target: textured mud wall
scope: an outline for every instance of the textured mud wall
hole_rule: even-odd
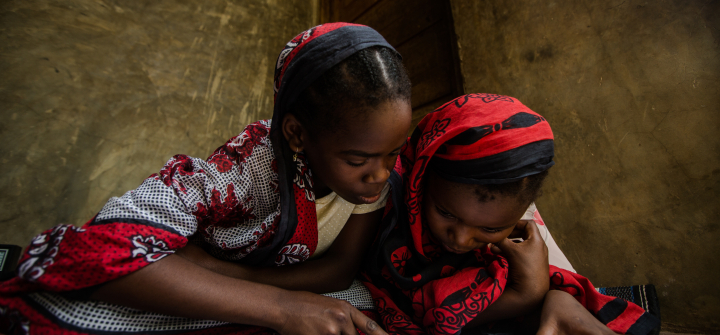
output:
[[[652,283],[658,287],[665,330],[680,326],[715,333],[720,329],[719,241],[720,196],[720,1],[552,1],[452,0],[466,92],[487,92],[514,96],[549,120],[556,137],[556,165],[552,170],[539,206],[557,241],[577,270],[588,277],[599,287]]]
[[[136,187],[150,174],[158,171],[171,156],[180,153],[204,158],[250,122],[272,116],[272,84],[273,66],[278,53],[289,39],[314,24],[316,7],[308,0],[185,1],[181,0],[145,1],[82,0],[51,1],[24,0],[0,2],[0,158],[3,164],[0,181],[0,243],[27,244],[32,236],[59,223],[81,224],[90,219],[108,199]]]

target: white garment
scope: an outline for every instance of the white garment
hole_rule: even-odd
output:
[[[548,249],[549,264],[569,271],[576,272],[566,257],[555,242],[548,229],[541,217],[534,203],[531,203],[526,212],[520,220],[533,220],[537,225],[541,235],[547,245]]]
[[[379,199],[375,203],[357,205],[353,204],[338,196],[333,192],[315,201],[316,207],[318,226],[318,244],[315,252],[310,258],[315,258],[323,254],[330,246],[334,241],[352,214],[363,214],[372,212],[385,207],[390,189],[389,184],[386,183]]]

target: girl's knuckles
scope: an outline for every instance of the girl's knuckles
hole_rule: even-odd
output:
[[[334,310],[330,312],[330,316],[333,320],[338,322],[342,324],[346,323],[350,321],[350,317],[349,316],[345,311],[341,310]]]

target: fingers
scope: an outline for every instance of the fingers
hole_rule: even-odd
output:
[[[358,310],[353,307],[353,313],[351,314],[353,323],[357,328],[366,334],[371,335],[387,335],[387,333],[374,321],[368,317]],[[353,334],[357,334],[353,328]]]
[[[336,305],[332,308],[325,310],[325,312],[329,318],[325,319],[330,322],[323,324],[321,328],[318,328],[318,334],[331,334],[354,335],[358,335],[354,325],[353,314],[356,310],[355,308],[345,301],[336,301]]]
[[[494,253],[507,252],[513,248],[515,243],[510,240],[510,239],[506,238],[504,239],[491,245],[491,249]]]
[[[523,231],[525,230],[528,223],[533,222],[534,224],[534,221],[530,220],[519,220],[515,227],[516,230]]]
[[[523,238],[526,240],[528,240],[534,237],[535,236],[539,236],[539,229],[537,225],[534,221],[526,221]],[[528,223],[532,223],[533,224],[528,224]]]
[[[507,238],[512,240],[516,243],[521,242],[529,238],[533,234],[530,230],[538,226],[531,220],[520,220],[516,225],[513,230],[508,236]]]
[[[526,220],[520,220],[516,225],[513,230],[508,237],[508,238],[512,239],[521,238],[524,236],[524,232],[527,224],[530,221]]]
[[[544,259],[547,259],[548,249],[544,239],[542,238],[539,227],[534,221],[529,221],[532,223],[527,225],[525,230],[527,235],[525,239],[528,243],[529,241],[528,247],[538,248],[540,249],[536,249],[535,248],[536,252],[540,252],[546,255]]]
[[[539,244],[544,244],[544,240],[537,237],[541,235],[539,229],[535,222],[531,220],[522,220],[518,222],[513,234],[516,236],[522,236],[522,241],[514,241],[513,236],[511,236],[496,243],[489,244],[491,251],[496,254],[502,253],[508,256],[532,246],[536,246]]]
[[[338,332],[343,335],[358,335],[355,325],[355,319],[358,317],[354,314],[360,312],[346,301],[338,300],[334,300],[337,304],[330,313],[333,324],[327,333],[337,334]]]

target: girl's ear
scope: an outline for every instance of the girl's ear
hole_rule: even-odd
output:
[[[283,119],[282,124],[282,131],[285,138],[288,142],[291,150],[296,152],[303,151],[304,146],[305,132],[304,128],[294,115],[290,114],[286,114]]]

